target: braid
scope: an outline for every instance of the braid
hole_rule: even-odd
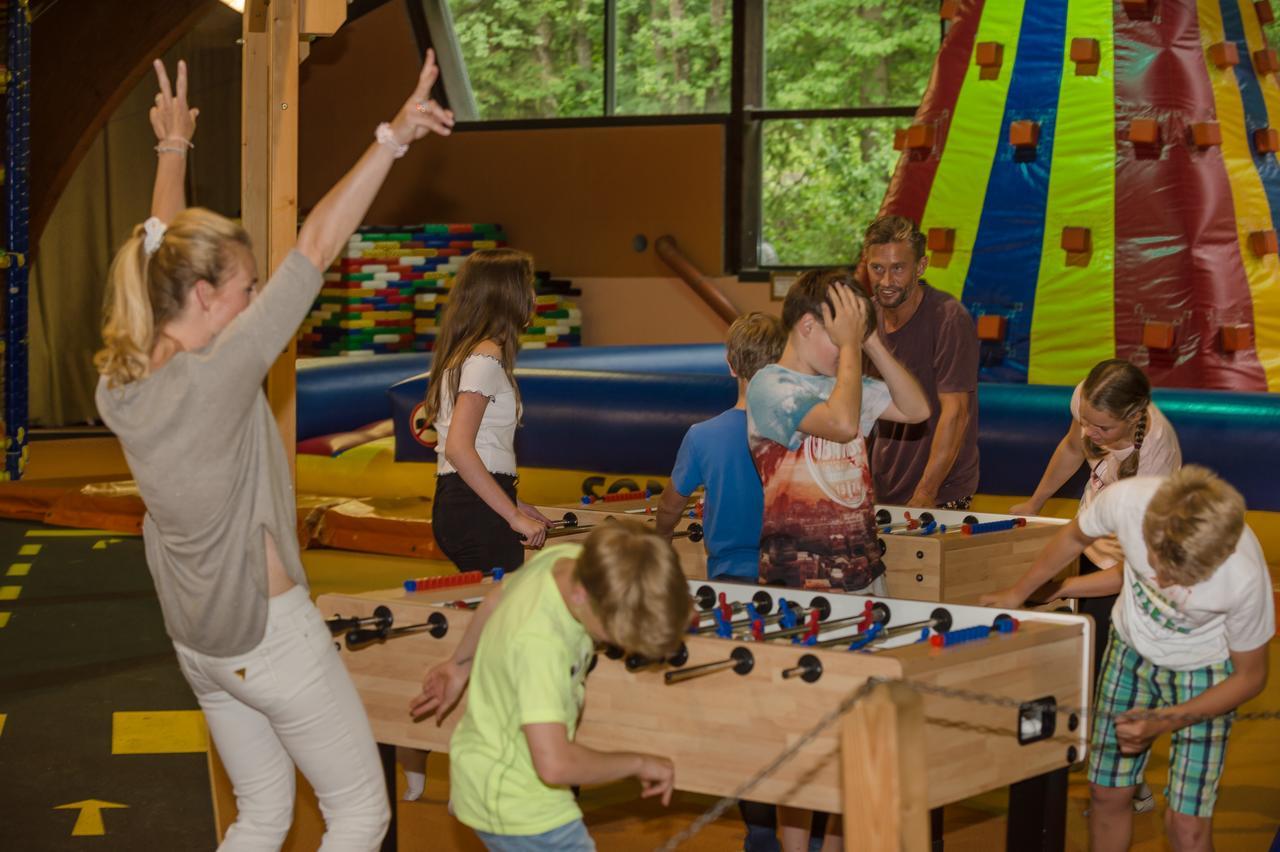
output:
[[[1122,463],[1117,473],[1117,479],[1129,478],[1136,475],[1140,461],[1140,454],[1148,424],[1148,414],[1145,408],[1136,426],[1133,441],[1133,451]]]

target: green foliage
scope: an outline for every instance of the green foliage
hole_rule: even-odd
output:
[[[924,88],[939,42],[938,0],[766,0],[766,107],[773,109],[809,109],[916,105]],[[763,262],[796,265],[848,262],[859,227],[876,213],[896,161],[891,132],[909,119],[847,118],[765,123],[762,220]],[[486,119],[595,116],[604,114],[603,0],[452,0],[451,9],[480,116]],[[616,114],[690,114],[724,112],[729,108],[731,57],[731,0],[617,0]]]

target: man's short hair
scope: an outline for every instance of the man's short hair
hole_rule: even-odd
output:
[[[727,360],[736,377],[748,382],[759,369],[778,360],[785,346],[786,338],[779,318],[759,311],[748,313],[736,319],[729,328],[726,347]]]
[[[1204,467],[1189,464],[1167,477],[1150,500],[1143,519],[1143,534],[1153,568],[1163,577],[1179,585],[1191,586],[1210,578],[1235,550],[1243,531],[1245,520],[1245,501],[1236,489]]]
[[[905,217],[894,215],[886,215],[875,219],[865,230],[863,244],[863,258],[872,246],[903,242],[909,244],[913,251],[914,260],[919,261],[926,253],[926,240],[913,221]]]
[[[670,656],[679,646],[692,617],[691,596],[677,556],[670,542],[652,530],[630,520],[600,523],[586,538],[575,568],[575,577],[586,591],[592,607],[610,640],[625,650],[655,660]]]
[[[805,315],[812,314],[821,322],[823,318],[822,304],[834,307],[831,297],[831,287],[837,284],[843,284],[851,289],[855,295],[866,303],[867,313],[867,323],[864,338],[876,330],[876,316],[875,307],[856,280],[851,270],[844,268],[807,270],[799,275],[788,290],[783,303],[782,318],[782,329],[788,334]]]

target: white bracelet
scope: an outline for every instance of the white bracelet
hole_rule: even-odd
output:
[[[158,145],[154,149],[158,154],[167,152],[170,153],[175,153],[184,156],[187,154],[187,149],[174,146]]]
[[[389,148],[395,158],[401,158],[408,150],[410,146],[398,142],[393,133],[389,123],[383,122],[377,126],[375,133],[375,138],[377,142],[384,145]]]

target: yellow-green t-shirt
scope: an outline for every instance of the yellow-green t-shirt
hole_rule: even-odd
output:
[[[522,725],[545,723],[564,723],[570,740],[574,737],[585,691],[584,683],[595,645],[584,627],[572,616],[556,584],[552,569],[559,559],[577,560],[582,546],[567,544],[548,547],[505,582],[501,600],[483,630],[472,666],[466,711],[450,741],[450,798],[456,817],[468,826],[488,833],[510,835],[538,835],[579,819],[582,815],[569,788],[548,786],[537,776]]]

